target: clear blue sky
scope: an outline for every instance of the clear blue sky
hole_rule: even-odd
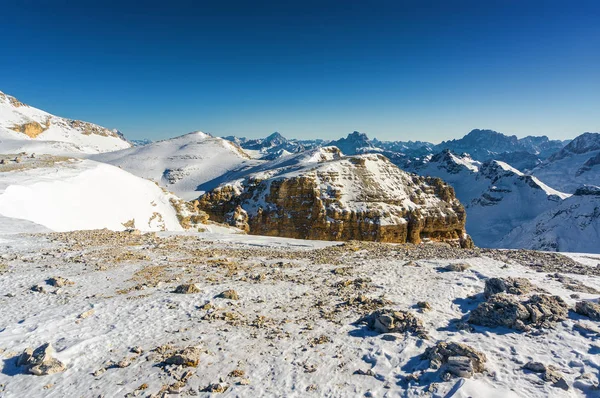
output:
[[[4,1],[1,7],[0,40],[0,90],[57,115],[86,120],[123,131],[130,138],[166,138],[198,129],[220,135],[260,137],[277,130],[291,138],[337,138],[357,129],[379,139],[426,140],[435,142],[464,135],[473,128],[488,128],[520,136],[543,133],[553,138],[569,138],[585,131],[600,131],[600,1],[372,1],[163,1],[18,1]]]

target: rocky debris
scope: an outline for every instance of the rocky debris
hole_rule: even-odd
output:
[[[239,300],[239,296],[237,292],[234,290],[230,289],[223,292],[216,296],[219,298],[222,298],[232,300]]]
[[[430,361],[430,368],[435,369],[440,369],[444,379],[449,377],[445,375],[460,377],[470,377],[475,373],[482,373],[485,369],[484,365],[487,360],[485,354],[463,343],[447,342],[438,342],[435,346],[427,348],[421,359],[426,359]]]
[[[515,278],[509,277],[507,278],[491,278],[485,281],[484,296],[487,298],[499,293],[506,293],[514,295],[522,295],[527,294],[535,288],[527,278]]]
[[[579,314],[587,317],[595,321],[600,321],[600,303],[594,303],[590,301],[581,301],[576,303],[575,312]]]
[[[360,319],[358,323],[366,324],[369,328],[380,333],[409,333],[414,334],[423,339],[429,338],[421,320],[409,312],[405,311],[387,309],[383,309],[374,312]]]
[[[200,293],[201,291],[197,286],[196,284],[183,284],[178,286],[177,286],[173,293],[182,294],[191,294]]]
[[[20,356],[17,361],[17,366],[25,367],[28,372],[34,375],[42,376],[43,375],[49,375],[62,372],[67,368],[61,361],[52,357],[54,350],[50,343],[46,343],[33,350],[30,348],[26,349]]]
[[[145,351],[139,346],[135,346],[130,349],[130,351],[133,353],[138,354],[138,355],[143,353]]]
[[[558,273],[550,274],[549,273],[548,277],[556,280],[562,283],[565,289],[583,293],[594,294],[600,294],[600,291],[592,287],[586,285],[575,279]]]
[[[452,263],[442,268],[446,271],[453,272],[462,272],[470,268],[470,265],[465,263]]]
[[[74,282],[71,281],[65,278],[58,276],[60,277],[53,277],[46,280],[46,283],[51,286],[56,287],[62,287],[70,285],[74,285]]]
[[[201,390],[202,392],[217,393],[224,393],[229,389],[229,385],[228,384],[223,382],[218,382],[220,383],[213,383],[208,385],[208,386]]]
[[[164,363],[169,364],[185,366],[190,367],[197,367],[199,363],[200,359],[200,355],[202,351],[199,348],[190,346],[178,351],[168,357],[164,361]]]
[[[481,303],[476,309],[472,311],[469,317],[469,323],[482,326],[494,327],[501,326],[511,328],[522,331],[528,330],[528,326],[532,326],[538,328],[543,328],[550,327],[553,323],[562,321],[567,318],[568,312],[568,306],[559,296],[537,295],[533,295],[527,301],[519,302],[514,296],[504,293],[500,293],[492,296],[485,302]]]
[[[433,308],[432,307],[430,303],[425,301],[419,301],[421,302],[417,302],[417,306],[422,312],[429,311]]]

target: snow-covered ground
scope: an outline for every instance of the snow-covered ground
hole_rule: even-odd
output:
[[[125,232],[94,231],[41,235],[3,235],[0,241],[0,350],[3,360],[0,375],[1,397],[160,396],[168,390],[186,395],[213,396],[207,390],[226,390],[218,396],[303,397],[307,396],[366,397],[428,396],[439,397],[596,397],[600,365],[599,324],[574,313],[552,327],[523,332],[503,328],[459,327],[460,323],[483,299],[484,282],[491,277],[523,277],[574,306],[576,293],[584,300],[597,300],[598,294],[575,292],[548,273],[558,270],[591,288],[600,289],[597,266],[600,259],[583,254],[571,256],[585,263],[578,265],[562,255],[529,252],[461,250],[435,245],[337,244],[326,242],[206,233],[167,233],[135,235]],[[486,355],[485,371],[467,379],[455,378],[445,382],[421,355],[438,341],[463,342]],[[372,302],[352,300],[363,295],[371,299],[389,300],[384,307],[411,312],[422,321],[429,340],[403,333],[380,334],[354,322],[371,310]],[[37,347],[47,341],[57,349],[54,357],[67,365],[63,373],[34,377],[15,365],[18,355],[28,347]],[[557,367],[569,387],[566,391],[542,380],[540,375],[522,369],[531,360]],[[192,345],[201,351],[197,368],[163,363],[173,352]],[[175,294],[176,286],[194,282],[201,292],[193,294]],[[47,285],[46,279],[60,276],[74,283],[60,288]],[[452,263],[471,265],[465,272],[446,272],[440,268]],[[240,296],[238,300],[218,297],[221,292],[232,289]],[[415,306],[420,300],[430,303],[431,311],[420,312]]]
[[[93,161],[39,155],[35,158],[23,157],[19,163],[13,161],[14,156],[0,156],[7,163],[0,165],[0,215],[4,217],[0,230],[11,230],[13,223],[17,231],[16,221],[7,222],[5,218],[26,220],[54,231],[64,231],[82,229],[107,228],[114,230],[122,230],[128,227],[135,227],[141,230],[181,230],[175,210],[169,200],[174,196],[167,193],[150,181],[144,180],[116,167]]]

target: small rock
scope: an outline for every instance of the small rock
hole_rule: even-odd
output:
[[[548,366],[542,377],[547,382],[552,383],[552,386],[566,390],[570,389],[561,372],[551,366]]]
[[[182,294],[192,294],[199,293],[202,291],[195,285],[197,284],[184,284],[177,286],[173,293]]]
[[[196,347],[187,347],[175,353],[166,359],[164,362],[168,364],[180,365],[190,367],[197,367],[200,359],[201,350]]]
[[[524,369],[537,373],[543,373],[546,371],[546,367],[543,363],[539,362],[530,361],[523,366],[523,370]]]
[[[143,349],[139,346],[135,346],[131,348],[130,351],[136,354],[141,354],[143,353]]]
[[[417,307],[421,309],[423,311],[428,311],[432,309],[431,304],[428,302],[425,301],[421,301],[417,303]]]
[[[48,375],[58,373],[64,371],[66,368],[62,362],[52,357],[51,356],[54,351],[50,343],[47,343],[42,345],[34,350],[30,348],[26,349],[17,360],[17,366],[25,366],[28,372],[34,375]]]
[[[209,385],[202,390],[203,392],[218,393],[223,393],[227,391],[229,387],[229,385],[225,383],[214,383]]]
[[[45,288],[41,285],[37,284],[38,285],[34,285],[31,289],[32,291],[40,293],[46,293],[46,292]]]
[[[59,277],[53,277],[46,280],[47,284],[54,287],[63,287],[69,285],[74,285],[74,282],[71,281],[65,278]]]
[[[435,369],[439,369],[445,366],[444,373],[457,376],[459,374],[463,375],[483,372],[485,370],[484,363],[488,360],[484,354],[465,344],[452,342],[450,343],[444,342],[440,342],[436,345],[428,348],[421,358],[430,360],[430,368]],[[462,378],[467,376],[458,376]]]
[[[506,278],[491,278],[485,281],[484,297],[488,298],[496,294],[505,293],[516,295],[523,295],[529,293],[534,287],[528,279],[524,278],[513,278],[510,277]]]
[[[444,267],[444,270],[452,272],[462,272],[470,268],[470,265],[465,263],[454,263],[448,265]]]
[[[131,364],[132,363],[128,360],[126,359],[119,361],[116,365],[116,367],[121,368],[125,368],[130,366]]]
[[[91,316],[95,313],[95,311],[94,309],[90,309],[90,310],[84,312],[79,315],[78,318],[83,319],[85,319]]]
[[[219,294],[217,297],[232,300],[239,300],[239,298],[238,294],[235,290],[229,289],[231,290],[227,290]]]
[[[579,314],[587,317],[595,321],[600,321],[600,304],[589,301],[581,301],[576,303],[575,312]]]
[[[371,329],[381,333],[403,333],[408,332],[416,335],[421,338],[427,339],[428,337],[421,320],[411,313],[404,311],[397,311],[389,309],[383,309],[374,312],[358,320],[358,323],[364,323]]]

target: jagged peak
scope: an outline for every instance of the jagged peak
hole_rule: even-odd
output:
[[[583,185],[576,189],[574,196],[600,196],[600,188],[599,186],[589,185],[585,184],[587,185]]]

